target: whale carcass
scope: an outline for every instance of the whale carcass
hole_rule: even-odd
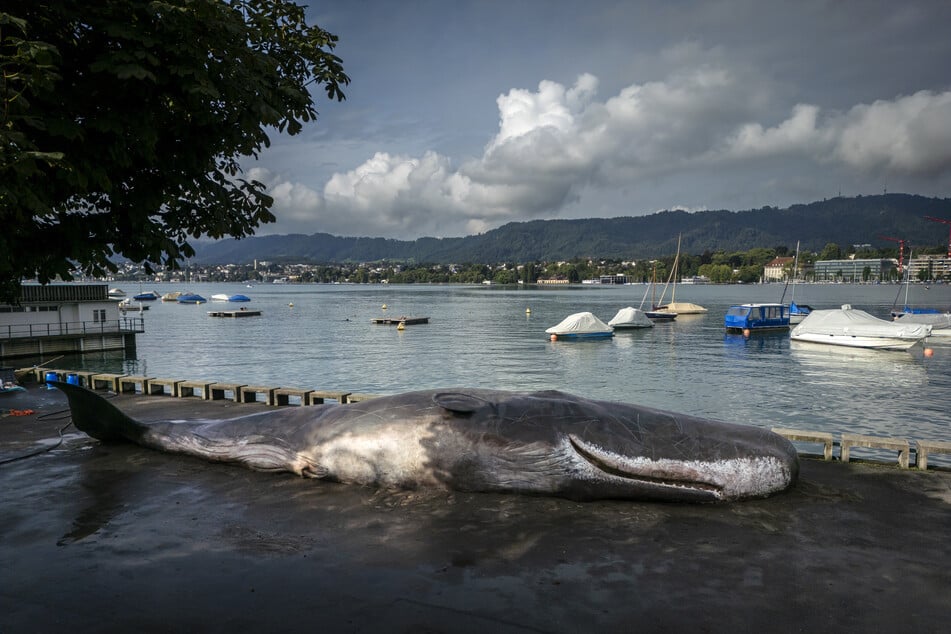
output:
[[[717,421],[630,404],[592,400],[557,391],[524,393],[462,388],[410,392],[348,404],[274,408],[234,418],[139,422],[90,389],[55,381],[67,395],[75,427],[104,442],[132,442],[148,448],[190,455],[212,461],[239,463],[260,471],[286,471],[310,478],[361,485],[414,489],[433,488],[477,492],[506,492],[558,496],[576,500],[630,499],[708,502],[768,496],[794,484],[799,469],[797,453],[788,440],[763,428]]]

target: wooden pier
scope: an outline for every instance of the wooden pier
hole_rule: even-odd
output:
[[[233,318],[259,316],[263,313],[259,310],[247,310],[243,308],[238,310],[220,311],[208,311],[208,315],[211,317],[229,317]]]
[[[429,317],[396,317],[392,318],[388,317],[384,317],[380,318],[375,318],[371,319],[371,323],[381,325],[397,325],[401,324],[408,325],[425,324],[429,322]]]
[[[231,400],[238,403],[257,403],[269,406],[307,406],[324,404],[328,398],[342,405],[357,403],[379,397],[375,394],[355,393],[347,391],[325,391],[308,388],[257,386],[240,383],[224,383],[207,380],[200,381],[135,375],[100,373],[33,366],[13,371],[16,377],[31,377],[38,383],[43,383],[49,375],[57,380],[76,384],[96,391],[105,390],[120,394],[164,395],[179,398],[196,397],[203,400]],[[907,469],[913,466],[922,471],[928,470],[928,456],[935,454],[951,455],[951,442],[944,441],[914,440],[914,444],[905,438],[891,438],[842,433],[837,444],[832,433],[818,431],[773,427],[772,431],[792,441],[822,444],[822,456],[825,461],[837,460],[832,451],[835,445],[839,446],[838,462],[849,463],[854,448],[867,448],[898,452],[897,463],[900,468]],[[399,324],[402,320],[395,319],[375,323]],[[414,318],[423,320],[414,323],[427,323],[429,318]],[[913,452],[916,460],[910,460]],[[797,450],[802,455],[811,455]]]

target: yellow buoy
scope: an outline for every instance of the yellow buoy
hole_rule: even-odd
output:
[[[397,330],[401,330],[399,331],[405,330],[405,323],[406,322],[402,321],[398,323]]]
[[[531,314],[531,312],[532,312],[530,308],[526,308],[525,312],[527,313],[525,314]]]
[[[287,305],[292,308],[294,307],[294,306],[293,302],[291,302]]]
[[[384,303],[381,307],[382,310],[386,310],[387,309],[387,305]]]

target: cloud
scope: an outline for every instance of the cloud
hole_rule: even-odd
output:
[[[770,129],[756,123],[745,124],[728,141],[725,155],[734,160],[773,156],[806,156],[820,163],[836,162],[858,171],[928,177],[951,172],[951,92],[937,93],[922,91],[910,96],[901,96],[891,101],[879,100],[869,105],[860,104],[841,114],[832,113],[822,120],[817,105],[798,104],[788,119]]]
[[[310,219],[318,230],[343,235],[380,235],[409,238],[425,235],[457,235],[482,231],[511,220],[555,216],[600,188],[644,188],[705,169],[715,177],[717,170],[759,169],[763,158],[792,157],[819,166],[845,167],[856,172],[897,173],[924,177],[951,174],[951,92],[936,93],[927,91],[826,113],[816,104],[797,103],[785,119],[772,125],[764,124],[767,100],[723,65],[703,65],[673,73],[661,80],[629,85],[606,99],[598,100],[599,80],[585,72],[570,86],[544,80],[533,90],[514,88],[496,98],[499,120],[497,133],[485,143],[482,154],[454,166],[451,158],[429,150],[418,157],[379,151],[352,170],[335,173],[319,192],[270,173],[267,180],[279,217],[299,221]]]
[[[951,171],[951,92],[936,93],[921,90],[913,95],[899,98],[893,101],[877,101],[869,105],[856,105],[842,118],[835,151],[836,157],[854,168],[911,174],[936,175]]]
[[[819,109],[816,105],[798,104],[793,109],[792,116],[775,127],[765,129],[760,123],[748,123],[741,126],[729,141],[726,154],[735,159],[744,159],[781,154],[798,153],[815,153],[815,150],[829,146],[828,135],[816,128]]]

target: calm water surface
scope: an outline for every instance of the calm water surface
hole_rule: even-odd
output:
[[[259,285],[193,284],[187,288],[203,295],[244,293],[253,299],[245,304],[208,303],[201,305],[153,302],[144,314],[146,332],[139,336],[134,360],[106,355],[75,360],[89,369],[182,378],[384,394],[434,387],[465,386],[519,390],[558,389],[594,398],[629,402],[749,424],[951,441],[951,346],[928,343],[935,353],[863,351],[823,346],[804,348],[790,341],[787,333],[752,336],[725,335],[722,317],[732,303],[780,300],[783,285],[719,286],[680,286],[676,298],[708,307],[708,315],[678,317],[676,321],[591,342],[550,341],[544,331],[571,313],[588,310],[607,322],[620,307],[640,305],[645,286],[583,287],[553,289],[470,286]],[[885,319],[900,291],[898,286],[797,285],[795,300],[821,309],[848,303]],[[909,303],[947,308],[951,305],[951,286],[911,288]],[[409,326],[404,330],[370,323],[371,317],[429,316],[430,324]],[[207,311],[243,307],[264,312],[261,317],[229,319],[208,317]],[[187,290],[148,284],[140,290]]]

